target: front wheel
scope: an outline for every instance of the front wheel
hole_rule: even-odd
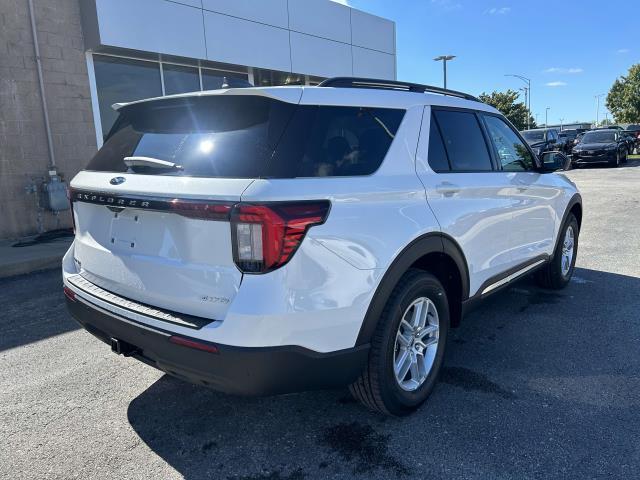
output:
[[[401,279],[388,299],[372,339],[368,362],[359,378],[349,387],[353,396],[373,411],[399,416],[409,414],[425,401],[435,386],[443,361],[449,325],[449,311],[446,292],[437,278],[427,272],[411,269]]]
[[[552,289],[563,289],[570,281],[574,271],[578,245],[579,226],[576,218],[573,214],[569,214],[560,233],[560,240],[557,245],[552,259],[548,264],[538,271],[536,277],[538,282],[542,287]]]
[[[610,166],[615,168],[620,166],[621,162],[621,153],[618,149],[618,151],[616,151],[615,160],[611,161]]]

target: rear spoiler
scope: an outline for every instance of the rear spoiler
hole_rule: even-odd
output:
[[[111,106],[116,112],[123,108],[131,105],[179,98],[194,98],[221,95],[249,95],[262,96],[288,103],[299,104],[303,91],[303,87],[299,86],[282,86],[280,87],[238,87],[205,91],[192,92],[145,99],[129,102],[116,103]]]

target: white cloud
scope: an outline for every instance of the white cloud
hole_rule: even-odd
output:
[[[617,50],[617,53],[620,54],[625,54],[630,52],[631,51],[627,48],[625,48]]]
[[[503,15],[507,14],[511,11],[510,7],[496,7],[489,9],[484,12],[490,15]]]
[[[545,84],[546,86],[551,87],[562,87],[567,85],[567,83],[562,81],[553,81]]]
[[[462,4],[454,0],[431,0],[432,5],[445,11],[453,11],[463,9]]]
[[[544,69],[544,73],[570,74],[576,74],[583,73],[584,70],[581,68],[572,68],[556,67],[552,67],[545,70]]]

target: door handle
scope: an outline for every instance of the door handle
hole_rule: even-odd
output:
[[[442,182],[436,186],[436,192],[444,195],[445,196],[451,196],[457,193],[461,190],[460,186],[449,182]]]

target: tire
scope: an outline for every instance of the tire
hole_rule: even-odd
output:
[[[544,288],[558,290],[567,286],[574,272],[577,253],[579,233],[579,227],[576,218],[573,214],[569,214],[560,232],[559,240],[553,255],[551,261],[536,273],[536,279],[539,285]],[[565,261],[564,248],[567,237],[567,231],[571,228],[573,231],[573,244],[571,250],[571,255],[568,261],[569,270],[563,269],[563,261]]]
[[[368,361],[359,378],[349,387],[353,396],[371,410],[389,415],[402,416],[411,413],[427,399],[434,387],[443,362],[450,321],[448,302],[446,292],[436,277],[422,270],[411,269],[403,275],[388,299],[372,338]],[[438,329],[424,337],[423,342],[432,346],[426,348],[423,355],[415,354],[414,348],[420,350],[422,346],[416,344],[413,348],[400,346],[406,342],[406,337],[412,338],[413,333],[407,333],[406,323],[402,322],[403,318],[411,320],[411,314],[416,312],[415,302],[422,303],[423,309],[431,313],[426,324],[428,328],[411,331],[426,334],[428,330],[433,330],[432,322],[437,319]],[[416,358],[426,363],[415,364],[405,373],[407,381],[401,382],[396,378],[395,366],[396,362],[406,366],[401,360],[405,352],[409,358]],[[413,379],[414,371],[420,371],[422,378]],[[427,369],[426,362],[432,358],[431,366]],[[434,335],[437,339],[433,345]]]
[[[610,163],[610,166],[614,168],[620,167],[621,159],[620,151],[617,151],[615,160]]]

